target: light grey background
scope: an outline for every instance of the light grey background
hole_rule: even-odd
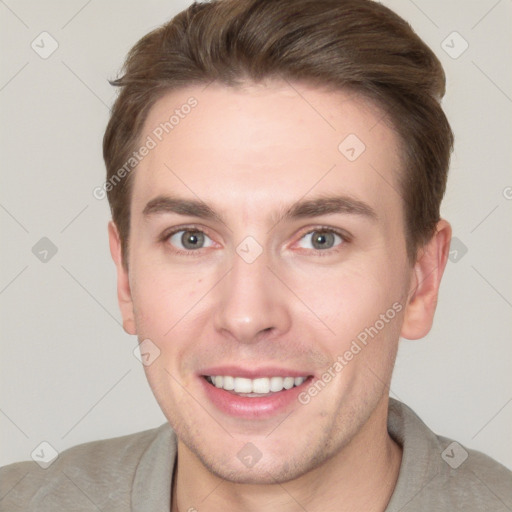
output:
[[[110,216],[106,200],[96,200],[91,193],[104,179],[101,142],[115,92],[106,79],[115,77],[129,48],[141,37],[191,2],[155,0],[140,2],[113,0],[36,1],[0,0],[2,62],[0,81],[2,187],[0,193],[0,220],[2,231],[2,258],[0,268],[1,338],[0,465],[27,458],[40,442],[47,441],[59,451],[84,441],[121,435],[161,425],[165,419],[151,393],[138,360],[132,354],[137,339],[122,332],[116,297],[114,267],[109,256],[106,226]],[[447,267],[434,328],[424,341],[402,341],[390,394],[408,403],[433,430],[486,453],[512,469],[512,273],[511,186],[512,84],[511,51],[512,2],[508,0],[388,0],[384,3],[406,18],[443,61],[448,79],[448,90],[444,105],[457,138],[443,215],[451,222],[459,242]],[[42,237],[48,237],[59,251],[42,263],[31,250]],[[41,52],[50,49],[50,39],[40,40],[45,30],[58,42],[58,49],[45,60],[30,47],[33,40]],[[470,47],[454,59],[466,42]]]

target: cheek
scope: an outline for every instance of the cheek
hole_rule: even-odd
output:
[[[210,315],[204,310],[209,301],[205,295],[210,288],[208,279],[204,272],[199,277],[197,272],[179,270],[153,265],[141,265],[134,274],[136,285],[132,289],[135,319],[139,340],[150,339],[158,348],[159,354],[154,364],[144,367],[148,380],[156,395],[161,388],[163,395],[168,392],[168,388],[176,385],[172,375],[186,386],[191,375],[184,366],[188,361],[187,356],[196,346],[193,340],[199,340]]]
[[[402,287],[398,281],[391,278],[392,273],[388,265],[378,266],[374,260],[371,264],[359,264],[337,270],[332,268],[319,269],[310,273],[306,281],[294,284],[300,298],[305,296],[307,307],[329,328],[332,340],[349,340],[370,325],[374,323],[397,301],[401,301]]]
[[[178,270],[167,267],[149,264],[139,265],[134,272],[133,277],[132,295],[138,332],[149,337],[163,338],[168,334],[170,329],[188,314],[192,309],[194,305],[204,293],[204,276],[198,276],[196,272]]]

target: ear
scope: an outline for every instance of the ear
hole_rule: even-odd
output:
[[[430,241],[421,249],[414,267],[401,333],[401,337],[408,339],[418,339],[427,335],[431,328],[436,307],[441,279],[448,259],[452,231],[449,223],[444,220],[440,220],[437,225],[436,232]]]
[[[123,328],[128,334],[133,335],[137,334],[134,318],[133,304],[130,287],[128,271],[123,262],[121,241],[117,227],[113,221],[109,221],[108,230],[110,250],[112,258],[116,266],[117,272],[117,289],[118,301],[123,320]]]

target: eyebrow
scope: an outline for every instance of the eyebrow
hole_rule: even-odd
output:
[[[337,196],[324,196],[312,199],[298,201],[285,210],[281,210],[277,217],[280,221],[285,220],[315,217],[332,214],[345,214],[362,216],[374,221],[378,219],[376,211],[368,204],[352,197],[335,195]],[[169,196],[158,196],[147,203],[143,211],[144,218],[152,215],[173,213],[186,216],[190,216],[224,223],[222,216],[206,203],[198,200],[186,199]]]

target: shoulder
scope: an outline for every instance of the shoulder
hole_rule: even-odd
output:
[[[30,511],[34,510],[43,511],[50,510],[54,512],[68,510],[80,511],[84,510],[125,510],[129,508],[132,483],[140,459],[152,444],[165,437],[169,437],[170,427],[165,424],[158,428],[116,438],[90,442],[75,446],[60,453],[51,465],[44,469],[33,461],[19,462],[0,468],[0,512]]]
[[[441,436],[435,436],[437,443],[436,456],[440,459],[438,476],[433,483],[434,492],[438,492],[450,504],[467,507],[465,509],[471,511],[508,511],[512,509],[512,472],[492,458],[485,454],[468,448],[454,440]]]
[[[470,449],[455,441],[433,433],[412,410],[402,403],[392,400],[389,409],[388,430],[397,443],[401,445],[403,450],[402,463],[397,484],[387,511],[402,510],[403,512],[421,510],[436,510],[440,512],[449,510],[486,511],[512,511],[512,472],[489,456],[475,450]]]

